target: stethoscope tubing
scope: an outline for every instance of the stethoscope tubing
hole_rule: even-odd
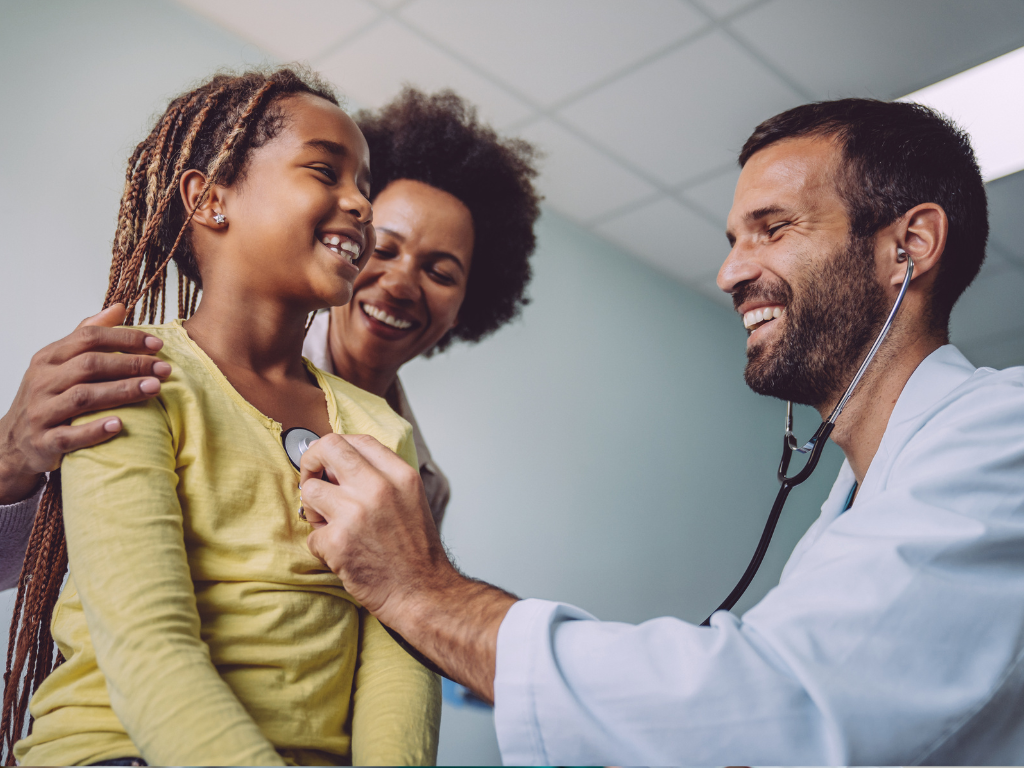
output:
[[[815,468],[834,425],[826,422],[820,432],[805,465],[794,478],[785,477],[792,454],[792,447],[786,434],[784,438],[783,458],[780,463],[779,474],[782,479],[781,484],[754,554],[745,571],[736,585],[724,601],[700,625],[709,627],[711,618],[718,611],[728,611],[732,609],[752,582],[766,554],[786,501],[791,490],[808,478]]]
[[[783,440],[783,451],[777,475],[781,485],[764,528],[756,550],[742,576],[728,596],[711,615],[702,622],[700,626],[710,626],[711,617],[719,611],[732,609],[752,582],[766,554],[790,491],[810,477],[817,465],[824,447],[839,417],[891,328],[897,313],[902,304],[912,278],[914,267],[913,259],[900,247],[897,255],[900,261],[907,260],[907,269],[900,291],[886,320],[875,341],[841,399],[827,419],[823,421],[810,440],[801,448],[795,448],[796,442],[792,432],[792,403],[787,403],[786,431]],[[810,454],[803,468],[791,479],[787,474],[793,450]]]

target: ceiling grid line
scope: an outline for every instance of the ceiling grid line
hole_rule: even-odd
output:
[[[528,123],[534,121],[538,118],[561,110],[634,72],[639,70],[690,44],[712,32],[715,28],[715,23],[710,23],[695,32],[683,37],[620,69],[592,83],[545,107],[537,107],[542,111],[519,125],[508,126],[510,130],[521,130]]]
[[[354,43],[363,35],[378,26],[389,17],[387,14],[378,4],[373,3],[374,7],[379,11],[379,15],[359,28],[349,35],[344,35],[316,56],[310,59],[310,64],[316,66],[330,57],[335,55]]]
[[[818,96],[801,86],[781,71],[777,65],[743,40],[728,24],[720,24],[720,30],[728,36],[748,54],[759,63],[778,80],[807,102],[819,101]]]
[[[486,77],[491,83],[517,98],[533,110],[539,116],[546,117],[593,149],[604,154],[619,165],[658,190],[662,194],[673,199],[715,227],[719,226],[718,220],[692,205],[689,201],[678,199],[671,188],[664,184],[616,153],[598,143],[557,114],[549,112],[528,96],[490,73],[482,70],[446,45],[425,33],[417,26],[389,11],[384,11],[395,21],[418,36],[423,40],[454,59],[477,74]]]

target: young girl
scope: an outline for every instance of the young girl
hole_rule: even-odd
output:
[[[130,437],[71,453],[53,478],[37,517],[19,589],[8,662],[2,730],[7,749],[21,733],[31,687],[32,733],[13,747],[20,763],[83,764],[138,758],[153,764],[423,764],[435,760],[440,701],[438,679],[404,652],[307,549],[297,477],[281,444],[281,431],[291,428],[372,434],[417,467],[410,428],[378,398],[318,370],[300,357],[307,316],[316,309],[347,303],[358,269],[374,249],[367,144],[326,86],[286,68],[268,75],[219,76],[175,100],[130,160],[106,302],[138,303],[151,323],[163,312],[167,263],[174,257],[179,272],[179,314],[186,320],[146,328],[164,342],[159,354],[173,369],[157,399],[113,411]],[[62,573],[61,473],[70,578],[56,601]],[[48,676],[53,650],[45,627],[52,612],[52,634],[63,662]]]

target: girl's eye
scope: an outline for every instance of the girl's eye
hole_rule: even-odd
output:
[[[337,180],[337,175],[333,169],[329,167],[325,166],[315,166],[315,170],[319,172],[329,179],[334,184]]]
[[[374,252],[373,257],[383,260],[387,260],[394,257],[394,253],[385,249],[377,248]]]

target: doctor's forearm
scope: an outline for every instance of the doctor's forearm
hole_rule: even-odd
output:
[[[518,598],[492,585],[452,572],[444,581],[410,596],[406,611],[401,612],[402,618],[395,621],[395,628],[406,640],[432,660],[454,680],[466,686],[488,702],[493,703],[498,630],[505,615]]]

